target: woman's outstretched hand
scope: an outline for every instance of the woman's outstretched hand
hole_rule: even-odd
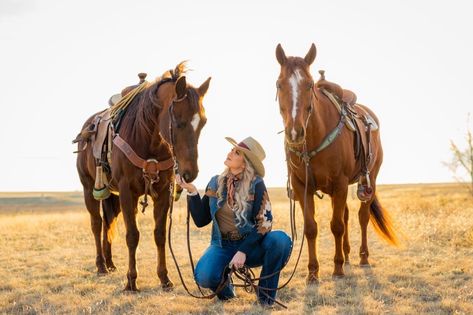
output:
[[[190,193],[194,193],[198,190],[197,189],[192,183],[186,183],[184,179],[178,174],[176,176],[176,181],[178,185],[185,189]]]

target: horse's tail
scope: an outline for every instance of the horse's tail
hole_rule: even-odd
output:
[[[107,233],[107,238],[110,243],[112,242],[117,234],[117,217],[119,212],[115,208],[114,199],[118,197],[112,195],[109,198],[102,200],[102,205],[103,213],[105,224],[105,230]]]
[[[376,232],[379,236],[385,240],[390,244],[395,246],[399,246],[399,241],[395,233],[394,226],[393,228],[392,220],[389,214],[381,205],[376,195],[370,206],[370,220],[372,223]]]

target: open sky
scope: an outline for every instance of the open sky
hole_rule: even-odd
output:
[[[275,97],[275,82],[279,73],[279,65],[275,58],[275,46],[281,42],[287,55],[304,56],[313,42],[319,51],[311,70],[316,80],[318,69],[324,69],[328,79],[356,92],[359,102],[370,106],[380,118],[385,159],[378,178],[379,183],[420,183],[453,181],[451,173],[441,163],[450,159],[449,139],[463,145],[467,126],[467,113],[473,111],[472,87],[473,59],[473,1],[466,1],[344,1],[242,1],[183,0],[179,1],[0,0],[0,146],[0,191],[21,191],[80,190],[81,186],[76,172],[73,139],[91,114],[107,107],[108,98],[126,86],[137,83],[137,72],[148,72],[148,79],[153,79],[183,60],[189,60],[188,82],[198,87],[209,75],[213,79],[204,101],[208,122],[202,132],[199,145],[200,174],[195,184],[202,189],[211,176],[222,171],[223,162],[230,147],[223,136],[230,136],[239,140],[251,135],[260,141],[266,151],[267,186],[284,186],[286,179],[283,145],[282,123]]]

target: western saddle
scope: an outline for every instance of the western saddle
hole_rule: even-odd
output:
[[[325,80],[325,70],[319,70],[320,78],[316,83],[316,87],[320,89],[324,95],[326,95],[341,114],[346,113],[345,125],[355,134],[354,148],[356,160],[361,162],[361,170],[354,180],[358,180],[357,196],[363,203],[371,199],[373,192],[370,181],[370,171],[373,166],[373,157],[371,145],[371,132],[378,129],[378,125],[371,115],[359,104],[356,103],[357,97],[355,93],[349,90],[341,88],[338,84]]]

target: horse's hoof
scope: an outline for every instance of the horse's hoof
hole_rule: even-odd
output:
[[[126,293],[139,293],[140,291],[137,287],[136,285],[131,285],[128,283],[124,289],[123,292]]]
[[[360,263],[359,266],[360,268],[367,269],[371,269],[371,265],[368,263]]]
[[[163,291],[168,292],[172,291],[174,286],[174,285],[170,280],[167,282],[162,284],[161,287]]]
[[[97,273],[98,276],[104,276],[108,274],[108,272],[107,268],[103,267],[102,268],[98,268]]]
[[[317,274],[316,273],[312,273],[308,275],[306,279],[306,284],[309,285],[316,285],[320,283],[320,281]]]
[[[350,272],[351,270],[351,264],[349,262],[345,262],[344,265],[344,271],[346,272]]]
[[[345,275],[343,274],[333,274],[332,277],[333,280],[340,280],[345,278]]]
[[[117,268],[113,265],[111,266],[109,266],[108,269],[109,272],[113,272],[117,271]]]
[[[123,288],[123,293],[130,293],[134,294],[135,293],[139,293],[140,291],[136,286],[132,287],[128,284],[127,284],[125,288],[124,290]]]

